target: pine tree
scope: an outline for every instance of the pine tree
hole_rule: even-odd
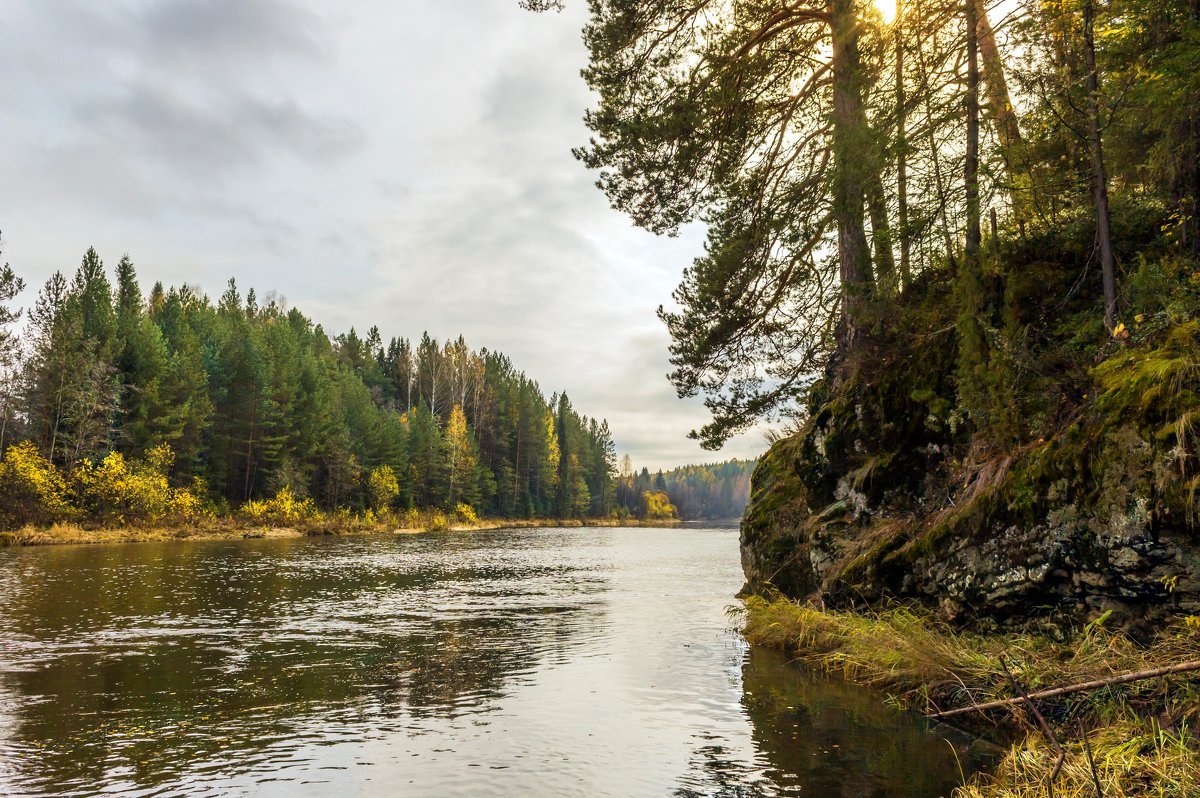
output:
[[[15,274],[7,261],[0,269],[0,455],[4,452],[17,420],[18,385],[17,385],[19,342],[10,326],[21,317],[21,311],[8,305],[25,287],[24,281]],[[3,253],[3,241],[0,235],[0,257]]]

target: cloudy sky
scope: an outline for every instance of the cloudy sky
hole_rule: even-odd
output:
[[[588,139],[580,117],[592,101],[579,73],[587,58],[580,39],[584,2],[557,16],[521,12],[515,0],[103,0],[32,0],[5,3],[5,46],[0,49],[0,185],[0,222],[9,263],[30,285],[26,301],[53,270],[73,271],[86,247],[93,244],[110,265],[129,252],[144,284],[193,282],[215,297],[229,276],[262,295],[273,289],[332,332],[378,324],[384,336],[465,336],[472,346],[502,350],[549,392],[565,389],[581,412],[609,418],[620,451],[651,468],[759,453],[766,445],[757,431],[732,441],[721,454],[703,452],[685,433],[707,420],[700,401],[680,401],[666,378],[668,337],[655,314],[701,246],[701,230],[664,240],[637,229],[611,208],[569,149]]]

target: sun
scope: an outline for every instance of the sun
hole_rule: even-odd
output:
[[[875,6],[880,13],[885,23],[891,25],[895,19],[897,8],[897,0],[874,0]]]

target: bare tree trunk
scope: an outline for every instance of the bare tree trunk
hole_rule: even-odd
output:
[[[1097,228],[1097,236],[1100,253],[1105,309],[1105,325],[1110,332],[1114,331],[1116,322],[1115,261],[1112,240],[1108,192],[1099,115],[1099,79],[1095,56],[1094,23],[1094,0],[1086,0],[1083,11],[1084,21],[1085,56],[1087,72],[1088,114],[1094,200]]]
[[[840,343],[844,349],[854,342],[871,284],[870,251],[865,232],[864,213],[864,169],[869,167],[870,151],[865,113],[862,103],[861,78],[858,44],[858,27],[853,0],[830,0],[833,62],[833,145],[835,170],[834,189],[834,215],[838,229],[838,245],[843,317]]]

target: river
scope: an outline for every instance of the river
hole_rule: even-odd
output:
[[[741,583],[736,529],[608,529],[582,528],[390,536],[128,544],[0,549],[0,796],[37,796],[812,796],[945,796],[962,779],[954,749],[917,719],[888,710],[879,694],[808,675],[772,652],[746,649],[725,613]]]

